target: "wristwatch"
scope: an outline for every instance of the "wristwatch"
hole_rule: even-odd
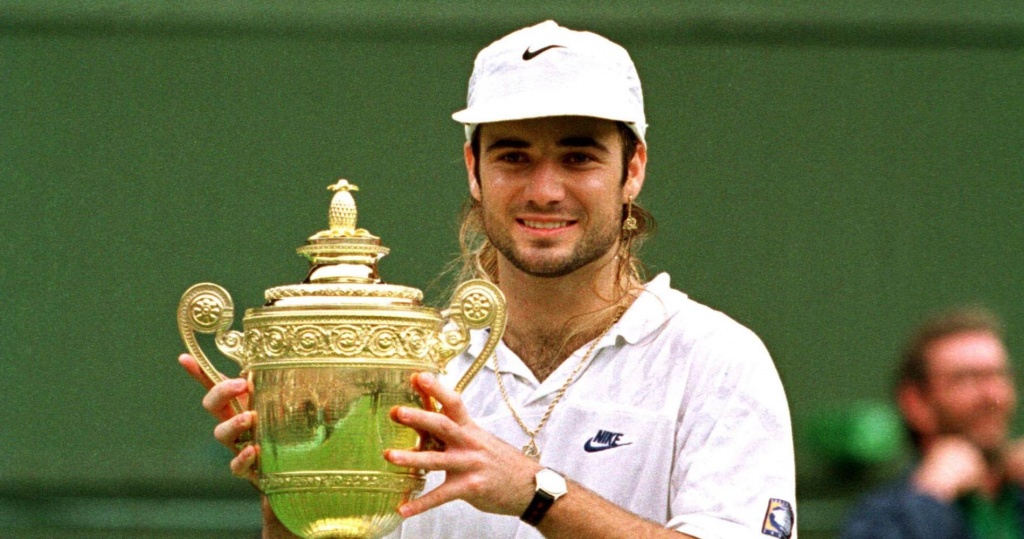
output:
[[[555,501],[567,493],[567,484],[565,478],[553,470],[545,468],[539,471],[535,476],[536,489],[534,497],[520,519],[533,526],[537,526]]]

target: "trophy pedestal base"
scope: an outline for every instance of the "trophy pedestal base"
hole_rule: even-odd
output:
[[[261,478],[260,484],[279,520],[290,530],[304,539],[376,539],[395,529],[402,522],[396,508],[422,490],[425,481],[420,474],[402,474],[383,472],[317,472],[272,474]]]
[[[341,519],[332,518],[311,523],[302,530],[296,533],[305,539],[373,539],[381,537],[394,529],[398,526],[400,518],[381,518],[378,522],[361,518]]]

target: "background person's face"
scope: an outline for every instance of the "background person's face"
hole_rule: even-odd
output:
[[[1003,344],[997,336],[985,331],[976,331],[951,335],[934,342],[925,351],[928,364],[927,382],[925,397],[935,419],[936,435],[960,435],[984,450],[995,451],[1006,440],[1009,423],[1014,412],[1016,397],[1010,373],[1007,353]]]

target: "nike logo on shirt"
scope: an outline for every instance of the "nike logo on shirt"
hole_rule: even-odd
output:
[[[599,430],[597,434],[592,438],[587,440],[583,447],[586,452],[597,452],[624,446],[631,445],[631,442],[627,443],[621,443],[619,441],[623,434],[609,431]]]

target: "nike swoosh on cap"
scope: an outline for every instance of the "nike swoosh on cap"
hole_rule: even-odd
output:
[[[522,59],[525,61],[531,60],[531,59],[548,50],[555,48],[565,48],[564,46],[558,45],[550,45],[534,51],[530,51],[529,47],[523,52]]]

